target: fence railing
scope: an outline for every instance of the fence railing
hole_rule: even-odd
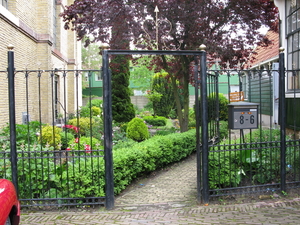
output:
[[[106,148],[104,128],[110,125],[105,125],[109,107],[105,107],[103,116],[102,111],[102,101],[92,101],[91,95],[85,107],[81,105],[81,77],[85,74],[91,75],[94,70],[70,70],[64,69],[42,70],[14,70],[14,56],[13,51],[8,51],[8,70],[0,72],[8,76],[8,86],[2,85],[0,88],[6,89],[9,94],[9,118],[2,117],[2,124],[0,144],[2,148],[0,152],[0,177],[12,180],[17,190],[22,207],[58,207],[105,205],[110,209],[113,201],[107,202],[107,190],[105,186],[113,178],[107,177],[105,167],[112,167],[112,164],[106,165],[104,158],[108,159]],[[110,90],[105,90],[104,104],[106,104],[107,92]],[[65,124],[67,120],[69,125]]]
[[[0,177],[11,179],[18,189],[19,197],[23,207],[91,205],[105,204],[107,208],[112,208],[114,204],[113,193],[112,138],[111,92],[110,75],[108,64],[110,54],[148,54],[149,52],[103,50],[103,81],[104,117],[99,116],[99,121],[93,118],[91,97],[86,108],[80,107],[81,75],[85,72],[90,75],[92,71],[68,70],[57,70],[15,71],[13,63],[13,54],[9,51],[8,84],[10,115],[8,126],[2,132],[0,159]],[[196,52],[175,52],[177,54],[187,54],[195,56],[195,78],[197,146],[197,166],[198,200],[207,203],[211,197],[247,193],[257,193],[273,191],[285,191],[290,188],[300,187],[300,166],[299,135],[297,129],[297,112],[292,114],[293,131],[286,129],[286,105],[284,57],[282,52],[279,58],[279,68],[270,70],[207,70],[206,51]],[[243,93],[244,101],[258,104],[258,129],[228,129],[223,126],[228,119],[228,99],[219,93],[229,96],[234,92]],[[79,116],[86,109],[85,124],[91,124],[87,127],[82,127]],[[166,54],[173,55],[174,51],[152,51],[153,54]],[[66,120],[71,120],[74,116],[73,126],[65,126]],[[298,99],[297,92],[292,92],[290,98]],[[25,124],[19,124],[23,117]],[[59,114],[62,115],[58,124]]]
[[[286,114],[293,115],[288,121],[293,121],[295,127],[297,127],[296,106],[289,105],[288,109],[293,111],[286,111],[286,98],[289,93],[285,92],[285,79],[286,72],[284,68],[284,55],[280,52],[279,61],[272,69],[247,70],[239,69],[218,69],[202,71],[200,73],[205,73],[209,82],[201,84],[201,88],[214,91],[207,93],[207,104],[206,108],[202,108],[199,117],[201,127],[206,124],[202,122],[205,118],[204,111],[213,116],[208,118],[208,132],[214,135],[199,142],[201,155],[208,153],[207,162],[201,161],[200,166],[202,173],[207,173],[206,181],[204,174],[199,182],[200,188],[199,187],[202,202],[207,202],[210,198],[228,195],[258,193],[268,193],[270,195],[276,191],[284,192],[291,188],[298,188],[300,184],[299,169],[300,152],[299,139],[299,132],[295,129],[286,129]],[[222,108],[222,94],[229,96],[232,93],[243,93],[243,99],[234,100],[236,106],[241,105],[240,108],[245,108],[248,102],[254,103],[258,105],[258,127],[254,129],[245,129],[240,125],[241,129],[228,129],[228,134],[220,125],[228,120],[229,123],[236,123],[240,121],[240,117],[246,118],[243,113],[255,113],[250,110],[237,110],[235,115],[227,115],[235,110],[228,111],[228,107]],[[198,99],[196,95],[196,101],[202,101],[204,95],[201,93]],[[295,91],[291,99],[296,99],[299,97]],[[220,83],[227,83],[227,88],[222,88]],[[199,60],[206,64],[205,57],[203,57]],[[225,104],[231,103],[229,98]],[[222,91],[216,91],[218,86]],[[288,104],[293,104],[291,100]],[[234,117],[239,114],[237,119]],[[207,142],[207,148],[204,142]],[[219,96],[218,100],[215,96]],[[208,187],[204,187],[207,183]]]

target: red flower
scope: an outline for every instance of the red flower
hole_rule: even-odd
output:
[[[73,126],[73,130],[77,133],[79,132],[79,128],[75,126]]]
[[[64,128],[73,129],[77,134],[79,132],[79,128],[75,126],[71,125],[66,125],[62,127]]]
[[[79,142],[79,138],[75,138],[75,143],[78,143]]]
[[[91,153],[91,146],[86,144],[85,147],[85,152],[87,153]]]
[[[67,152],[68,151],[72,150],[70,148],[66,148]]]

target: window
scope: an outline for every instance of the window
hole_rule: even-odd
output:
[[[2,7],[3,5],[6,9],[8,6],[8,0],[0,0]]]
[[[288,91],[296,91],[294,90],[300,91],[300,78],[299,80],[300,72],[295,70],[300,70],[300,0],[291,0],[286,2],[286,13],[287,11],[286,25],[287,47],[288,45],[287,54],[287,71],[288,69],[287,76],[287,83]]]
[[[95,81],[101,81],[102,80],[102,76],[101,72],[95,72]]]

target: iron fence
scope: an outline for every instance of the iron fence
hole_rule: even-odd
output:
[[[105,118],[110,116],[110,106],[105,107],[107,101],[104,97],[104,112],[101,114],[99,100],[97,103],[97,117],[94,117],[93,102],[90,94],[87,106],[81,107],[81,78],[86,76],[90,82],[91,74],[102,72],[98,70],[68,70],[64,69],[42,70],[15,70],[13,52],[8,51],[8,70],[0,73],[8,76],[8,85],[0,87],[9,92],[8,104],[9,108],[9,118],[6,124],[2,124],[0,144],[2,148],[0,152],[0,177],[12,180],[17,190],[22,207],[58,207],[106,205],[107,208],[111,208],[111,201],[107,203],[107,180],[111,180],[105,172],[107,167],[104,159],[109,160],[107,154],[110,144],[103,141],[105,136],[110,136],[111,132],[105,134],[103,129],[111,126],[105,124]],[[79,116],[83,114],[85,109],[84,124]],[[66,125],[67,120],[72,125]],[[3,117],[1,122],[6,119]],[[111,163],[108,167],[112,167]]]
[[[285,78],[287,72],[284,68],[284,55],[280,52],[279,63],[274,63],[272,68],[251,70],[235,69],[204,69],[199,73],[206,75],[208,80],[204,88],[211,90],[207,94],[208,103],[206,108],[201,109],[199,119],[204,120],[203,110],[212,116],[208,118],[208,138],[201,139],[198,143],[201,155],[208,154],[207,162],[199,161],[202,176],[199,183],[200,198],[201,202],[207,202],[215,197],[257,193],[266,193],[270,195],[276,191],[285,192],[292,188],[299,188],[300,183],[299,174],[299,134],[297,129],[286,129],[287,120],[285,115],[289,114],[289,120],[297,127],[296,105],[291,105],[286,109],[286,99],[289,94],[291,99],[297,99],[297,93],[294,89],[292,94],[285,92]],[[254,113],[244,109],[238,111],[238,118],[229,114],[233,111],[221,107],[222,103],[217,97],[221,93],[227,97],[228,103],[235,102],[235,106],[241,104],[245,108],[244,102],[250,102],[258,105],[258,127],[249,129],[245,127],[228,129],[228,134],[222,137],[221,123],[241,123],[239,118],[245,118],[244,113]],[[227,87],[220,92],[216,89],[221,87],[220,80],[226,81]],[[203,95],[196,97],[196,101],[202,101]],[[228,117],[221,117],[224,109]],[[207,64],[203,56],[203,64]],[[203,124],[199,123],[199,131]]]
[[[9,62],[8,71],[1,71],[8,75],[9,109],[9,126],[5,129],[8,135],[2,134],[0,158],[0,177],[11,179],[17,188],[21,202],[23,207],[97,205],[105,205],[110,210],[114,205],[114,194],[112,148],[111,78],[108,65],[110,55],[123,54],[187,55],[194,56],[194,73],[196,102],[197,174],[198,201],[208,203],[210,198],[227,195],[281,191],[298,187],[300,182],[300,166],[299,136],[297,132],[297,113],[290,114],[294,129],[286,130],[286,110],[285,75],[283,53],[280,54],[279,63],[275,68],[264,70],[233,70],[207,69],[206,53],[203,48],[201,51],[140,51],[104,50],[102,55],[103,59],[103,96],[104,102],[102,123],[97,125],[93,123],[91,97],[89,97],[89,115],[86,122],[91,125],[85,130],[86,139],[79,133],[80,121],[78,116],[81,112],[79,92],[81,83],[80,77],[85,73],[89,76],[95,71],[66,70],[62,69],[14,71],[13,52],[9,51]],[[257,103],[258,127],[249,129],[232,129],[224,128],[228,119],[228,104],[233,101]],[[65,127],[63,133],[60,137],[69,143],[68,134],[72,133],[72,146],[66,148],[63,142],[55,138],[57,127],[63,128],[65,124],[74,115],[76,122],[72,127]],[[92,137],[103,133],[103,140],[98,142]],[[290,92],[290,99],[297,99],[297,92]],[[48,131],[43,130],[43,123],[48,123]],[[45,132],[49,134],[51,141],[46,142]],[[22,119],[25,124],[21,126],[17,125]],[[219,104],[225,99],[230,99],[227,103]],[[21,143],[18,138],[23,135]],[[15,80],[15,76],[23,77]],[[59,113],[63,114],[59,121]]]

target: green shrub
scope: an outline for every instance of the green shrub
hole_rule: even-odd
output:
[[[191,128],[195,128],[196,126],[196,119],[195,112],[193,108],[190,108],[189,111],[189,120],[188,127]]]
[[[175,109],[171,109],[170,113],[169,113],[168,117],[172,119],[177,119],[177,113]]]
[[[127,133],[126,132],[127,129],[128,123],[122,123],[121,125],[120,123],[120,128],[121,132]]]
[[[87,105],[81,107],[80,110],[80,117],[100,116],[102,112],[102,107],[103,101],[99,99],[94,99],[90,101],[85,104]]]
[[[164,117],[162,116],[146,116],[142,118],[150,125],[155,126],[165,126],[167,121],[168,120]]]
[[[102,108],[103,102],[103,100],[99,99],[95,99],[91,100],[91,102],[87,102],[86,106],[88,107],[93,106],[91,107],[95,106],[101,108]]]
[[[135,117],[137,118],[134,118],[128,123],[126,133],[128,138],[132,139],[139,142],[147,139],[150,137],[147,125],[146,125],[142,119]]]
[[[98,150],[103,149],[103,143],[99,140],[95,138],[87,137],[79,137],[81,138],[76,138],[69,141],[69,146],[70,150],[75,150],[73,149],[80,150],[86,150],[87,153],[90,153],[90,150]]]
[[[171,134],[176,132],[176,128],[174,127],[170,127],[172,128],[164,128],[156,131],[155,135],[159,135],[163,136]]]
[[[280,130],[272,129],[259,129],[247,134],[243,137],[239,138],[232,143],[228,140],[223,141],[217,145],[211,147],[209,154],[209,181],[210,188],[215,189],[227,187],[234,187],[239,185],[244,179],[246,183],[258,184],[279,183],[280,181],[280,148],[279,144],[280,134]],[[291,170],[286,172],[290,174],[297,174],[297,171],[292,168],[297,168],[300,155],[295,154],[295,146],[287,144],[286,157],[286,162]]]
[[[105,196],[104,191],[105,179],[104,170],[104,161],[103,157],[87,157],[81,158],[77,157],[73,158],[58,158],[55,160],[48,155],[47,150],[49,149],[42,149],[38,158],[33,158],[29,157],[28,153],[22,153],[22,163],[18,163],[18,178],[20,191],[19,196],[26,199],[37,198],[53,198],[76,197]],[[39,146],[34,147],[30,146],[30,150],[35,152],[40,150]],[[95,171],[95,165],[99,166],[99,170]],[[0,176],[1,174],[1,167],[0,169]],[[12,177],[6,177],[10,179]]]
[[[93,118],[91,119],[87,117],[82,117],[84,118],[75,118],[68,121],[69,126],[70,125],[77,126],[79,127],[79,133],[80,135],[84,135],[90,130],[94,123],[94,119]]]
[[[32,144],[36,142],[37,142],[38,139],[37,134],[40,133],[40,127],[42,124],[38,121],[32,121],[27,124],[16,124],[16,140],[17,144],[26,143]],[[7,126],[1,129],[0,134],[3,138],[4,139],[9,140],[10,136],[10,128],[8,124]]]
[[[42,128],[41,133],[39,137],[39,141],[41,141],[42,145],[45,146],[48,144],[56,149],[58,149],[58,144],[62,143],[61,142],[61,137],[60,133],[62,132],[62,129],[55,126],[47,125]]]
[[[44,149],[38,154],[39,158],[32,158],[28,157],[28,153],[21,153],[23,158],[22,163],[18,164],[19,169],[18,178],[21,198],[34,198],[32,197],[55,198],[74,197],[81,198],[93,196],[104,196],[105,190],[105,176],[104,161],[103,157],[87,157],[83,156],[77,157],[54,159],[48,156],[47,149]],[[134,142],[129,145],[125,145],[113,150],[114,172],[114,188],[115,194],[119,194],[134,179],[143,174],[165,166],[170,163],[179,161],[194,152],[196,148],[195,134],[195,130],[191,130],[187,132],[171,134],[166,136],[157,136],[145,141],[138,143]],[[0,161],[0,174],[2,177],[11,178],[11,166],[4,167],[2,164],[4,160]],[[89,143],[90,138],[84,139],[82,136],[79,141]],[[31,151],[39,151],[39,146],[33,148],[30,146]],[[74,155],[75,153],[71,148],[70,154]],[[63,151],[66,154],[70,151]],[[8,164],[11,161],[7,160]]]
[[[229,134],[228,125],[228,121],[220,121],[219,124],[220,140],[225,139],[227,139]]]
[[[228,119],[228,106],[229,102],[227,98],[221,93],[220,92],[218,96],[219,112],[219,117],[217,121],[223,120],[221,121],[227,121]],[[217,110],[216,112],[217,106],[216,108],[217,102],[216,93],[212,93],[207,97],[208,111],[208,117],[209,121],[216,120],[217,118]],[[201,112],[201,99],[199,99],[199,112]],[[201,120],[201,117],[200,118]]]
[[[57,194],[63,195],[68,189],[69,197],[74,198],[82,198],[96,196],[105,196],[105,186],[104,161],[103,157],[98,157],[94,158],[92,157],[88,157],[83,160],[76,160],[75,163],[70,165],[63,170],[61,174],[56,175],[53,180],[54,186],[55,188],[51,189],[53,194],[59,193]],[[95,165],[99,166],[101,168],[95,172]],[[69,179],[69,182],[61,182]]]
[[[142,174],[164,167],[170,163],[179,161],[186,157],[196,150],[196,140],[195,129],[182,133],[176,133],[165,136],[155,136],[149,139],[139,143],[133,144],[129,147],[123,148],[118,148],[114,153],[114,180],[115,194],[118,194],[128,186],[134,178],[136,178]]]
[[[223,95],[225,94],[219,93],[219,120],[226,121],[228,121],[228,106],[229,102],[227,98]],[[210,99],[214,98],[215,94],[216,93],[212,93],[209,97],[209,99]]]
[[[144,107],[144,111],[153,111],[153,102],[152,101],[148,101],[146,105]]]
[[[80,112],[80,116],[83,117],[98,116],[102,115],[101,114],[101,108],[96,106],[92,106],[91,108],[88,106],[83,106],[82,108],[81,106]]]
[[[61,139],[61,149],[64,150],[67,148],[68,148],[68,143],[72,140],[74,139],[74,135],[72,133],[66,132],[62,132],[60,133]]]
[[[242,170],[239,165],[240,163],[240,151],[235,151],[236,148],[239,148],[239,141],[237,141],[235,145],[229,145],[228,140],[221,142],[219,146],[214,146],[210,149],[209,156],[209,187],[212,189],[216,189],[228,187],[236,187],[241,182],[242,176]]]
[[[100,116],[101,115],[101,111],[100,107],[92,106],[91,108],[92,112],[92,116]]]
[[[91,129],[86,130],[85,135],[85,136],[90,137],[92,136],[93,137],[98,139],[99,140],[103,139],[104,129],[103,122],[102,118],[98,117],[93,117],[93,124]]]
[[[135,110],[131,101],[130,96],[131,92],[129,88],[129,79],[130,75],[129,66],[129,60],[126,56],[122,55],[118,55],[113,57],[110,63],[110,67],[112,72],[112,88],[111,86],[112,94],[112,116],[114,121],[119,122],[128,122],[132,120],[135,116]]]
[[[174,101],[173,88],[169,81],[170,81],[170,79],[167,72],[163,72],[161,73],[159,72],[154,75],[152,79],[151,89],[149,97],[150,101],[153,103],[153,107],[154,113],[155,115],[167,117],[169,114],[174,104]]]

